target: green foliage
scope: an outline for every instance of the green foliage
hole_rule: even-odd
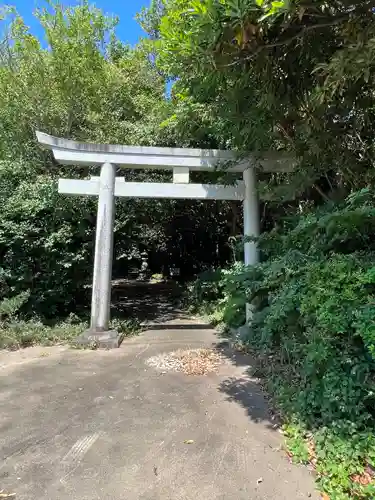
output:
[[[305,443],[306,437],[314,443],[314,455],[320,486],[334,498],[372,498],[374,487],[372,479],[360,481],[368,469],[375,466],[375,394],[374,390],[375,372],[375,266],[375,191],[367,189],[353,194],[342,204],[330,205],[284,222],[284,228],[266,233],[258,240],[264,259],[259,265],[247,269],[238,265],[228,271],[221,271],[213,287],[204,280],[197,287],[207,291],[199,297],[219,303],[225,321],[231,326],[238,326],[240,308],[243,314],[245,299],[257,305],[247,343],[263,360],[271,391],[289,424],[287,431],[291,451],[295,458],[305,462],[309,457]]]
[[[100,10],[84,2],[80,6],[63,8],[60,4],[36,11],[36,16],[41,25],[48,47],[43,49],[39,40],[30,34],[22,19],[17,15],[11,19],[9,41],[10,62],[0,68],[0,118],[2,125],[0,140],[2,154],[9,152],[13,159],[17,152],[29,158],[34,154],[39,162],[45,157],[36,145],[35,130],[42,129],[56,135],[100,142],[141,143],[157,115],[157,109],[163,106],[164,82],[141,52],[123,45],[115,38],[114,31],[116,20],[105,16]],[[151,119],[149,111],[153,106],[155,111]]]
[[[271,149],[292,152],[297,158],[298,168],[288,175],[276,175],[265,179],[269,199],[278,201],[301,200],[305,203],[325,199],[343,200],[351,190],[361,188],[374,181],[373,115],[375,107],[373,89],[375,72],[374,15],[371,2],[354,2],[342,0],[329,4],[316,0],[307,3],[300,1],[225,0],[219,2],[187,0],[164,0],[147,13],[143,27],[153,33],[152,41],[146,44],[154,55],[157,65],[165,75],[177,79],[171,95],[174,101],[174,129],[186,130],[185,116],[177,111],[188,103],[191,110],[203,109],[194,123],[204,123],[205,128],[221,147],[252,151]],[[277,212],[282,211],[279,202]]]
[[[3,299],[0,303],[0,321],[6,318],[13,318],[18,313],[20,309],[27,301],[29,299],[30,293],[29,291],[26,291],[12,297],[7,297]]]
[[[20,312],[48,317],[63,316],[89,302],[87,292],[91,280],[96,207],[96,199],[82,197],[70,198],[59,195],[57,191],[57,176],[73,176],[84,177],[93,172],[88,169],[76,173],[71,168],[58,167],[50,155],[37,145],[35,134],[37,129],[57,135],[102,142],[142,143],[147,140],[164,101],[164,82],[141,52],[123,45],[115,38],[114,31],[116,20],[105,16],[101,11],[84,2],[80,6],[64,8],[59,4],[51,4],[48,9],[38,9],[35,14],[43,29],[47,45],[46,49],[30,32],[18,14],[11,11],[5,19],[8,34],[4,42],[8,56],[0,67],[0,196],[2,207],[0,218],[0,253],[2,258],[3,280],[0,298],[13,296],[29,290],[31,295]],[[117,216],[116,229],[121,236],[116,248],[120,256],[134,244],[129,235],[142,214],[129,216],[128,207]],[[152,107],[156,111],[151,119],[149,111]]]
[[[0,349],[9,349],[11,350],[28,347],[34,345],[43,345],[47,346],[59,344],[68,344],[74,342],[77,336],[88,328],[88,323],[73,315],[69,315],[66,320],[53,325],[49,325],[42,321],[34,319],[26,321],[15,318],[4,321],[0,321]],[[139,323],[132,321],[114,319],[111,323],[111,328],[115,329],[124,336],[129,336],[133,335],[139,331]]]
[[[87,283],[93,244],[92,237],[92,214],[94,210],[94,201],[89,199],[75,200],[58,196],[55,180],[42,176],[31,181],[26,179],[19,183],[3,203],[3,208],[0,218],[0,244],[2,251],[2,267],[9,271],[6,280],[6,295],[15,294],[31,290],[28,305],[31,311],[51,317],[67,313],[76,297],[80,296],[85,301],[84,287]]]
[[[0,349],[17,349],[39,344],[48,346],[58,344],[65,344],[70,342],[81,333],[88,326],[83,323],[76,324],[62,323],[55,326],[44,325],[42,321],[34,320],[27,321],[21,320],[15,320],[4,323],[0,323]]]
[[[197,305],[203,302],[209,302],[222,297],[223,285],[222,281],[223,273],[222,269],[218,269],[214,271],[207,271],[201,274],[197,280],[192,285],[189,290],[190,295],[189,297],[192,302],[192,304]]]
[[[308,464],[310,459],[308,447],[306,441],[304,432],[297,423],[292,423],[294,424],[284,425],[283,432],[287,439],[288,449],[291,455],[294,462]]]
[[[192,310],[206,317],[212,324],[219,325],[228,325],[231,327],[238,327],[245,323],[245,311],[246,297],[242,290],[236,287],[237,282],[233,282],[233,269],[229,271],[222,269],[218,269],[214,271],[207,271],[201,274],[193,284],[188,288],[187,299],[188,303]],[[239,269],[243,266],[236,264],[234,268]]]
[[[59,3],[50,2],[48,9],[38,9],[35,14],[44,35],[45,44],[31,34],[21,17],[13,10],[5,11],[3,21],[5,37],[3,41],[0,61],[0,200],[2,207],[0,218],[0,237],[1,273],[0,301],[30,290],[29,300],[21,308],[21,314],[50,318],[76,312],[89,303],[97,202],[94,198],[68,197],[57,193],[57,177],[84,178],[91,174],[98,175],[97,169],[58,166],[51,155],[37,144],[34,132],[38,129],[54,135],[92,142],[149,145],[180,145],[199,144],[198,129],[191,118],[202,111],[194,109],[186,118],[186,131],[175,130],[170,116],[173,105],[165,99],[165,78],[154,68],[142,47],[130,48],[117,39],[114,31],[117,21],[85,1],[74,7],[64,7]],[[154,273],[163,272],[168,265],[179,267],[187,274],[210,264],[218,244],[227,244],[228,220],[233,219],[230,203],[211,203],[209,211],[205,202],[134,200],[118,199],[116,205],[114,277],[125,277],[131,267],[139,267],[142,251],[146,250]],[[163,181],[170,178],[166,172],[145,172],[126,170],[127,180]]]

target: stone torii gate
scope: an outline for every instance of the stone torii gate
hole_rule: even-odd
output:
[[[118,332],[109,330],[110,314],[115,196],[125,197],[224,200],[232,200],[243,201],[244,219],[244,235],[259,237],[259,212],[255,169],[258,164],[264,171],[284,170],[282,158],[257,160],[250,158],[236,162],[236,155],[229,151],[179,148],[139,147],[115,145],[79,143],[74,141],[54,137],[40,132],[36,132],[39,143],[52,151],[55,159],[61,164],[95,166],[100,167],[100,177],[92,177],[88,180],[66,179],[59,179],[59,192],[72,195],[98,195],[98,202],[90,329],[82,334],[77,340],[80,344],[89,344],[94,342],[100,347],[109,348],[118,347],[120,340]],[[213,171],[223,162],[231,162],[230,171],[241,173],[244,179],[233,186],[189,183],[189,171]],[[173,171],[173,183],[125,182],[124,178],[116,178],[116,166],[134,169],[168,169]],[[245,265],[255,265],[259,259],[255,242],[246,242],[244,246],[244,257]],[[247,321],[251,318],[251,309],[248,305],[246,312]]]

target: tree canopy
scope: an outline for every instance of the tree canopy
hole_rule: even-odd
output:
[[[353,188],[365,186],[372,177],[373,150],[372,131],[374,103],[373,99],[374,25],[373,2],[277,1],[224,0],[220,1],[166,0],[156,2],[143,18],[143,25],[154,37],[148,44],[155,55],[157,65],[168,77],[176,79],[174,97],[179,105],[185,108],[188,104],[199,114],[203,105],[213,134],[221,146],[257,151],[267,149],[287,150],[295,153],[299,160],[299,167],[278,190],[278,195],[291,199],[315,192],[320,197],[343,197]]]

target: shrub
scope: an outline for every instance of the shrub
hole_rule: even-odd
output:
[[[49,346],[59,344],[70,344],[80,334],[88,328],[88,324],[78,318],[74,318],[71,316],[66,320],[50,326],[45,324],[41,321],[35,320],[26,321],[17,319],[13,319],[9,321],[0,322],[0,349],[17,349],[27,347],[34,345],[44,345]],[[135,334],[139,329],[138,323],[133,321],[122,321],[115,318],[111,323],[111,328],[115,329],[124,336],[129,336]]]
[[[15,187],[12,194],[3,205],[0,218],[0,249],[5,276],[3,280],[5,296],[12,296],[30,290],[30,296],[24,309],[30,313],[48,317],[63,316],[72,310],[79,298],[81,304],[87,301],[85,293],[85,285],[89,282],[92,270],[93,226],[91,219],[93,210],[92,199],[75,200],[58,194],[55,181],[43,177],[32,180],[25,180]]]
[[[271,392],[284,415],[295,456],[305,461],[307,456],[315,462],[321,488],[334,498],[374,498],[375,441],[373,436],[375,428],[375,194],[370,189],[352,194],[343,205],[331,205],[286,222],[282,230],[266,233],[259,241],[264,261],[255,267],[246,269],[237,265],[228,271],[221,271],[219,282],[214,286],[216,304],[221,302],[224,321],[236,327],[245,301],[252,301],[257,307],[246,343],[260,358],[268,361],[263,364]],[[271,355],[274,364],[268,363]]]

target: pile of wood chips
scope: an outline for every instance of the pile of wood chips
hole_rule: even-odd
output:
[[[223,363],[223,358],[219,352],[213,349],[193,349],[183,350],[182,349],[169,353],[165,353],[152,357],[147,360],[147,364],[163,372],[172,371],[181,372],[187,375],[204,375],[216,371],[219,365]]]

